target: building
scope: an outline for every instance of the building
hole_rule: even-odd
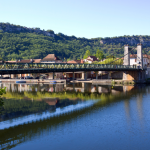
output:
[[[62,63],[62,59],[61,61],[57,56],[54,55],[56,54],[48,54],[47,56],[43,58],[40,62],[43,63]]]
[[[92,64],[90,63],[93,63],[94,61],[98,61],[97,57],[93,56],[88,56],[87,59],[84,59],[84,62]]]
[[[57,56],[54,55],[56,54],[48,54],[47,56],[42,59],[41,59],[40,63],[62,63],[62,59],[61,61]],[[54,79],[62,79],[63,77],[63,73],[59,72],[61,73],[55,73],[54,75]],[[53,79],[53,73],[48,73],[47,76],[48,74],[48,79]]]
[[[149,66],[150,62],[150,55],[144,54],[143,55],[143,66]],[[137,54],[133,54],[131,55],[130,56],[130,65],[137,65],[138,61],[137,63]]]
[[[6,63],[26,63],[24,64],[29,63],[62,63],[62,59],[61,61],[57,56],[54,55],[56,54],[48,54],[47,56],[42,59],[29,59],[21,60],[21,59],[14,61],[6,61]],[[23,78],[27,76],[33,76],[35,77],[40,76],[40,72],[39,74],[25,74],[11,75],[11,78]],[[54,78],[55,76],[55,79],[63,78],[63,74],[61,73],[55,73]],[[48,79],[53,79],[53,73],[47,73],[46,75]],[[8,76],[10,75],[5,75]]]
[[[41,59],[23,59],[25,60],[20,59],[19,60],[13,61],[6,61],[6,63],[40,63],[41,61]]]
[[[23,60],[19,59],[20,60],[12,61],[6,61],[6,63],[18,63],[16,64],[21,63],[40,63],[41,59],[27,59]],[[11,78],[25,78],[27,76],[33,76],[30,74],[17,74],[19,75],[14,74],[16,75],[11,75]],[[6,77],[9,75],[5,75],[2,77]]]

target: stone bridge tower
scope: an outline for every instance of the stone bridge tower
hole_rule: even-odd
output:
[[[130,46],[126,45],[124,47],[124,65],[130,65],[130,58],[129,47]]]
[[[141,66],[139,67],[143,68],[143,59],[142,48],[142,44],[137,44],[137,66]]]
[[[139,67],[143,68],[143,59],[142,48],[142,44],[137,44],[137,49],[136,47],[137,53],[137,66],[141,66]],[[131,47],[130,49],[128,45],[125,45],[124,48],[124,65],[130,65],[130,53]]]
[[[123,74],[123,80],[127,80],[129,81],[133,80],[140,81],[138,80],[143,81],[145,80],[145,71],[141,71],[137,70],[138,71],[124,71]],[[137,44],[137,49],[136,47],[137,53],[137,59],[136,57],[137,61],[135,62],[137,62],[137,66],[140,66],[138,67],[143,68],[143,59],[142,48],[142,44]],[[124,48],[124,65],[130,65],[130,49],[128,45],[125,45]]]

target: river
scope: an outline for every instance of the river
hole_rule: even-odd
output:
[[[142,85],[116,86],[94,85],[85,83],[71,84],[63,85],[65,84],[58,84],[54,85],[50,84],[6,84],[0,84],[0,88],[6,87],[8,91],[4,95],[4,104],[0,109],[0,149],[4,150],[8,149],[21,150],[33,149],[38,150],[44,149],[61,150],[100,150],[98,149],[107,150],[133,150],[150,149],[150,141],[149,143],[150,135],[150,86]]]

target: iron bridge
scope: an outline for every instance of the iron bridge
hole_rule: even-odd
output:
[[[137,65],[130,66],[132,65],[122,65],[98,64],[76,64],[58,63],[54,63],[56,64],[50,63],[1,63],[0,66],[0,74],[18,74],[35,73],[42,73],[59,72],[70,72],[87,71],[132,71],[143,70],[142,68],[135,66]]]

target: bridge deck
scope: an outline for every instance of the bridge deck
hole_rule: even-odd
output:
[[[17,74],[34,73],[42,73],[59,72],[69,72],[86,71],[130,71],[128,70],[133,71],[141,70],[143,69],[136,67],[138,66],[132,65],[134,66],[117,65],[113,65],[97,64],[74,64],[56,63],[55,64],[49,63],[4,63],[2,64],[1,62],[0,67],[0,74]]]

